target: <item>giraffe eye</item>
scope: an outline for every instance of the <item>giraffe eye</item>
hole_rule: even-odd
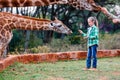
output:
[[[53,23],[49,23],[51,24],[52,27],[53,25]]]

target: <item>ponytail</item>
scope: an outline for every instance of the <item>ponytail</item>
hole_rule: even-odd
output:
[[[94,17],[95,24],[98,28],[98,21],[96,17]]]

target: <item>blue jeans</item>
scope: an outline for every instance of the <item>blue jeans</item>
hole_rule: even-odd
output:
[[[87,58],[86,63],[86,67],[89,68],[91,67],[91,61],[93,61],[92,64],[92,68],[97,68],[97,55],[96,57],[97,53],[97,49],[98,45],[92,45],[94,46],[90,46],[88,49]]]

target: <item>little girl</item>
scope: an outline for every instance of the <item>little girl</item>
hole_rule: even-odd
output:
[[[96,18],[94,17],[89,17],[88,19],[88,23],[90,27],[88,28],[87,33],[86,35],[82,30],[78,30],[80,34],[81,32],[82,36],[85,36],[83,37],[87,38],[88,42],[87,41],[88,50],[86,62],[86,68],[83,70],[98,70],[96,69],[97,67],[97,55],[96,57],[97,53],[97,49],[99,41],[99,35],[98,22]],[[91,67],[92,64],[92,69]],[[94,62],[91,62],[92,61]]]

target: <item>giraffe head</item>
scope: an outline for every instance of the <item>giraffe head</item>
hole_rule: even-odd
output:
[[[70,34],[73,32],[66,26],[66,25],[61,22],[63,21],[61,21],[56,18],[55,19],[54,21],[51,21],[49,28],[52,28],[50,29],[59,33]]]

